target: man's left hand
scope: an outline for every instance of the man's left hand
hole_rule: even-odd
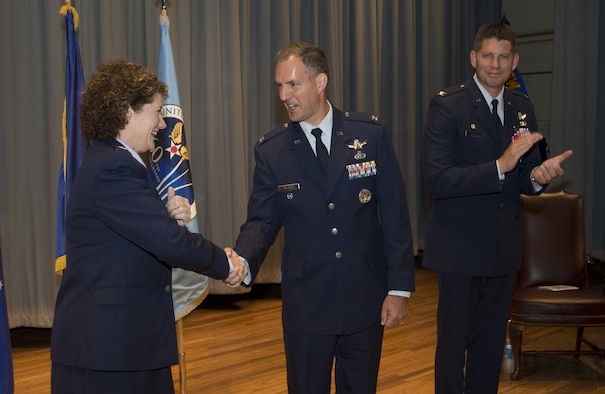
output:
[[[381,325],[391,328],[403,323],[403,320],[407,317],[409,308],[409,298],[392,295],[387,295],[383,303],[381,314]]]
[[[532,176],[537,183],[543,186],[548,184],[555,179],[564,174],[564,171],[561,166],[561,163],[568,158],[573,154],[573,150],[568,150],[554,157],[550,158],[546,160],[539,166],[535,168],[532,172]]]

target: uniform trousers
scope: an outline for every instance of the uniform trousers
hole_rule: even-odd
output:
[[[376,392],[377,381],[384,329],[383,325],[377,324],[365,330],[347,335],[303,335],[288,332],[284,329],[284,338],[287,370],[288,394],[330,394],[332,368],[334,364],[336,389],[339,394],[372,394]]]
[[[517,273],[496,277],[483,277],[439,272],[437,276],[439,289],[439,302],[437,316],[437,344],[435,360],[435,394],[444,394],[477,393],[484,394],[497,393],[498,384],[513,291]]]

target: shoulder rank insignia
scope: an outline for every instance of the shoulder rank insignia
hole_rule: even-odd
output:
[[[460,84],[460,85],[453,86],[446,89],[439,90],[437,93],[437,95],[443,97],[450,94],[459,92],[464,90],[465,86],[464,84]]]
[[[379,122],[379,119],[377,115],[362,112],[346,111],[344,114],[345,118],[352,120],[368,122],[377,123]]]

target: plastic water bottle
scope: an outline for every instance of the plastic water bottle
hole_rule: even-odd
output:
[[[504,353],[502,365],[503,371],[506,373],[512,373],[514,369],[514,361],[512,347],[509,339],[507,337],[504,352]]]

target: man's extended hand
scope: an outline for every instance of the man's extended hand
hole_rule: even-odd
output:
[[[228,277],[223,281],[232,287],[236,287],[239,286],[246,276],[248,272],[245,264],[242,258],[230,247],[226,247],[224,250],[228,259],[231,263],[233,267],[233,271],[231,271]]]

